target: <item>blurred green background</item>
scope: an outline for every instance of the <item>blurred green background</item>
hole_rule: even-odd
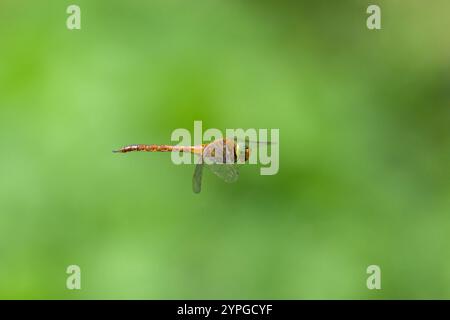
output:
[[[450,3],[446,1],[266,1],[208,0],[186,1],[33,1],[1,0],[0,11],[0,298],[64,298],[211,299],[215,298],[324,299],[450,298]],[[239,183],[228,185],[205,171],[203,192],[196,196],[191,189],[192,166],[174,166],[168,154],[137,153],[117,156],[110,150],[132,143],[168,144],[174,128],[193,128],[193,120],[202,120],[204,128],[280,128],[280,172],[274,176],[260,176],[258,166],[243,166]],[[376,2],[382,9],[382,30],[372,32],[366,28],[366,6]],[[373,263],[382,267],[382,291],[366,289],[366,268]],[[72,264],[81,266],[81,291],[66,290],[66,267]],[[75,3],[81,7],[81,31],[66,30],[67,6]]]

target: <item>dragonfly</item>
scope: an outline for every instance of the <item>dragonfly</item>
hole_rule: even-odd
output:
[[[193,146],[154,145],[138,144],[125,146],[112,152],[118,153],[141,152],[188,152],[198,156],[192,180],[192,188],[195,193],[200,193],[202,186],[203,169],[205,166],[217,176],[229,184],[238,181],[239,175],[238,164],[248,162],[250,155],[250,143],[256,143],[246,139],[244,146],[235,139],[222,138],[209,143]],[[270,144],[270,142],[263,142],[266,144]]]

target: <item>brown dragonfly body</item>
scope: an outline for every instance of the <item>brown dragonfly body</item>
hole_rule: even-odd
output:
[[[228,183],[237,181],[239,174],[237,167],[237,163],[242,161],[247,162],[250,156],[250,150],[247,142],[242,150],[237,142],[230,139],[219,139],[209,143],[196,146],[182,146],[160,145],[153,145],[139,144],[126,146],[112,152],[120,153],[139,152],[137,151],[150,152],[187,152],[195,154],[199,156],[201,161],[197,161],[192,182],[193,190],[195,193],[199,193],[201,189],[202,175],[204,164],[215,174]]]
[[[154,144],[150,145],[144,144],[128,145],[112,152],[118,153],[141,152],[189,152],[195,154],[202,155],[205,157],[216,157],[216,150],[224,149],[222,153],[225,158],[226,153],[226,149],[228,149],[232,152],[233,156],[233,162],[237,162],[239,154],[239,149],[238,145],[233,140],[227,139],[220,139],[208,144],[204,144],[196,146],[184,146],[162,145],[156,145]],[[249,146],[245,146],[244,161],[248,161],[250,154]],[[226,159],[222,163],[230,163]]]
[[[201,153],[206,144],[199,146],[183,146],[161,145],[154,145],[139,144],[133,145],[126,146],[114,151],[114,152],[119,153],[125,153],[137,151],[152,152],[182,152]]]

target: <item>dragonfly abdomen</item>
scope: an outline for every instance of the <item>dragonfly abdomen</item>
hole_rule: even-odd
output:
[[[139,144],[135,145],[132,145],[126,146],[112,152],[123,153],[125,153],[137,151],[154,152],[171,152],[175,151],[182,152],[195,152],[197,148],[190,146],[182,146],[160,145],[152,145]]]

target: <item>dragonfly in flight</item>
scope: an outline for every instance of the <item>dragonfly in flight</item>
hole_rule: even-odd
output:
[[[223,180],[228,183],[236,182],[239,176],[238,163],[248,162],[250,155],[250,150],[249,143],[255,143],[246,139],[245,144],[238,143],[236,139],[225,139],[218,139],[210,143],[193,146],[152,145],[140,144],[126,146],[114,151],[116,153],[125,153],[138,151],[149,152],[188,152],[199,156],[195,169],[192,181],[192,188],[195,193],[199,193],[201,190],[203,170],[204,166],[208,167],[212,172]],[[256,142],[259,143],[270,144],[270,142]]]

